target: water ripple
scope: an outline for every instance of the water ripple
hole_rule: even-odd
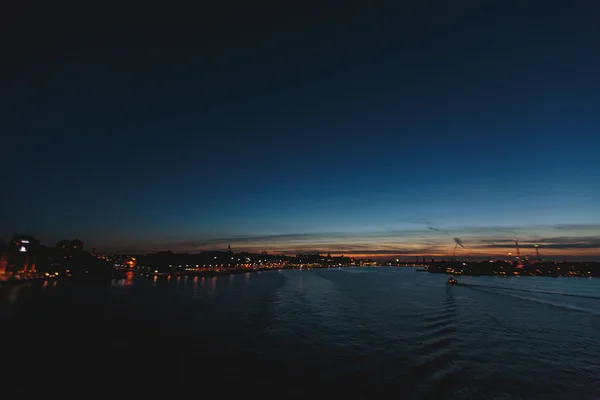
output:
[[[461,277],[468,286],[447,287],[445,276],[413,272],[411,268],[367,268],[277,272],[194,280],[161,278],[154,282],[136,276],[128,287],[72,286],[40,287],[33,285],[0,296],[0,315],[5,343],[13,343],[22,358],[31,343],[52,343],[62,350],[55,360],[69,361],[87,373],[94,370],[97,377],[106,371],[93,361],[114,353],[117,363],[126,362],[130,371],[140,371],[140,381],[148,380],[149,373],[169,374],[170,385],[176,377],[192,382],[224,383],[220,388],[240,387],[263,394],[271,389],[280,396],[290,393],[305,397],[328,393],[342,396],[395,397],[421,399],[590,399],[600,391],[600,300],[600,280],[572,280],[540,278],[506,279],[491,277]],[[84,351],[74,349],[72,343],[85,343]],[[5,358],[18,359],[7,347]],[[28,357],[39,358],[33,349]]]

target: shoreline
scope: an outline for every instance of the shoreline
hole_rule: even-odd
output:
[[[177,272],[169,272],[149,273],[129,271],[124,271],[124,275],[130,272],[135,275],[148,276],[148,277],[161,276],[187,276],[210,277],[223,276],[239,274],[274,271],[291,270],[301,270],[324,269],[332,269],[327,267],[319,268],[255,268],[233,269],[210,270],[198,271],[188,271],[179,273]],[[355,268],[357,267],[348,266],[348,268]],[[343,267],[334,267],[337,268],[345,268]]]
[[[385,267],[406,268],[415,269],[415,272],[424,272],[441,275],[452,276],[491,277],[527,277],[566,278],[599,278],[594,274],[572,273],[574,274],[534,274],[522,271],[516,274],[510,272],[503,274],[498,271],[489,271],[492,273],[483,273],[479,274],[467,273],[456,273],[444,271],[438,271],[422,270],[412,267],[397,265],[390,266],[370,267],[346,266],[324,267],[310,267],[256,268],[230,269],[190,271],[180,272],[168,272],[150,273],[127,270],[116,270],[107,275],[80,276],[76,277],[71,276],[63,277],[49,277],[43,276],[27,279],[4,279],[0,280],[0,288],[14,285],[41,282],[79,282],[102,281],[109,281],[126,279],[128,274],[147,277],[174,276],[208,277],[206,278],[261,272],[291,270],[338,269],[343,268],[380,268]]]

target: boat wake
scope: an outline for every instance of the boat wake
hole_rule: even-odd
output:
[[[459,361],[460,348],[462,341],[457,333],[459,314],[457,303],[452,290],[448,290],[446,296],[438,307],[423,317],[418,336],[419,345],[414,347],[411,365],[407,372],[407,380],[416,383],[416,391],[406,398],[447,398],[456,389],[454,385],[462,378],[462,365]]]
[[[554,307],[561,308],[581,312],[598,316],[600,316],[600,312],[577,306],[567,304],[548,301],[542,299],[512,294],[507,294],[507,295],[518,298],[535,302],[542,304],[548,305]]]
[[[600,310],[594,310],[576,305],[559,302],[537,297],[527,296],[527,292],[532,295],[538,294],[566,296],[587,299],[600,300],[598,297],[581,295],[570,294],[550,292],[529,290],[499,287],[483,285],[468,285],[468,287],[478,290],[499,295],[503,295],[530,301],[550,306],[593,315],[600,316]]]
[[[527,293],[540,294],[561,296],[570,297],[580,298],[585,299],[600,300],[600,296],[582,295],[583,294],[566,293],[547,291],[532,290],[513,288],[501,287],[488,285],[472,284],[460,284],[461,286],[465,286],[471,288],[477,288],[494,289],[498,290],[520,292]]]

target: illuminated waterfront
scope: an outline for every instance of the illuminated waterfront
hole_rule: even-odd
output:
[[[600,280],[535,277],[459,277],[468,287],[446,287],[446,275],[417,273],[414,269],[386,267],[267,271],[216,277],[186,276],[132,276],[108,284],[67,282],[33,283],[4,288],[1,296],[2,338],[5,344],[6,377],[15,378],[23,391],[82,384],[112,392],[111,382],[125,386],[132,394],[164,388],[171,394],[182,394],[199,385],[220,384],[219,392],[276,393],[288,398],[286,393],[393,394],[400,398],[474,398],[587,399],[600,390],[597,378],[597,361],[600,357]]]

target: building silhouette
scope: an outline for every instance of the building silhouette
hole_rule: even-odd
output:
[[[57,243],[56,247],[62,252],[69,254],[75,254],[80,253],[83,251],[83,247],[84,243],[81,241],[77,239],[73,240],[62,240]]]
[[[7,256],[5,267],[5,273],[8,274],[31,273],[36,271],[36,262],[38,258],[40,249],[40,241],[29,235],[19,234],[15,234],[8,246],[7,252]]]

